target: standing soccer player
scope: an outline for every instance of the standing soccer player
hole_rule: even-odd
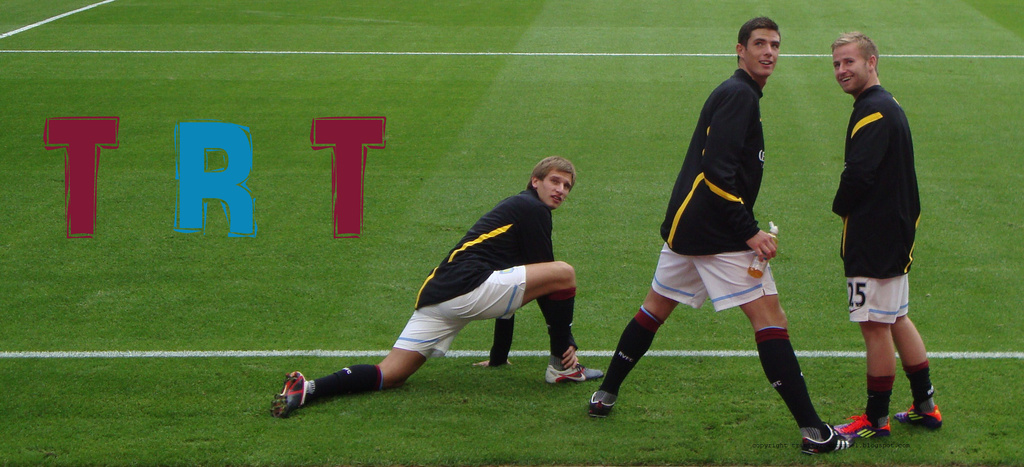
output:
[[[590,399],[589,414],[594,417],[607,417],[617,399],[622,382],[652,344],[656,332],[680,302],[698,309],[709,297],[717,311],[739,306],[753,327],[761,364],[770,384],[778,391],[797,423],[803,437],[802,451],[808,454],[825,453],[850,447],[850,443],[819,418],[811,401],[787,331],[788,322],[779,300],[770,267],[758,278],[748,273],[748,268],[757,256],[769,259],[776,255],[775,237],[759,228],[752,211],[760,189],[765,159],[764,141],[759,104],[763,87],[774,70],[782,41],[776,22],[760,16],[742,25],[735,48],[738,59],[738,70],[714,90],[704,104],[671,196],[661,232],[665,241],[649,292],[638,312],[623,331],[602,386]]]
[[[851,418],[851,422],[835,428],[847,438],[890,436],[889,407],[896,370],[894,347],[898,350],[904,371],[910,382],[913,403],[908,411],[895,414],[897,421],[934,429],[941,426],[942,418],[934,399],[925,344],[908,315],[909,293],[908,274],[912,265],[916,229],[921,216],[911,133],[907,119],[899,103],[880,84],[877,71],[878,49],[871,39],[858,31],[841,35],[832,45],[834,75],[842,90],[855,98],[854,107],[846,133],[845,165],[831,209],[844,220],[841,251],[847,281],[850,321],[859,323],[866,346],[867,368],[867,401],[865,413]]]
[[[576,288],[575,270],[568,263],[554,260],[551,237],[552,229],[552,212],[564,202],[576,181],[576,171],[571,162],[561,157],[549,157],[540,161],[533,170],[525,190],[502,201],[478,220],[426,279],[416,298],[415,310],[390,353],[377,365],[363,364],[350,366],[332,374],[309,381],[298,371],[287,374],[282,392],[274,397],[271,410],[274,417],[285,418],[299,408],[313,401],[339,395],[399,387],[431,357],[441,357],[447,352],[457,333],[471,321],[511,317],[520,307],[536,299],[547,324],[552,354],[544,379],[550,383],[591,380],[602,377],[604,373],[581,366],[576,356],[576,344],[571,332]]]

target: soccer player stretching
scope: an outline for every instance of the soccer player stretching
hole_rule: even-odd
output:
[[[909,293],[908,274],[912,263],[916,229],[920,218],[920,205],[910,128],[903,110],[891,94],[881,87],[877,72],[878,52],[876,45],[865,35],[855,32],[841,35],[832,45],[835,78],[844,91],[856,98],[846,134],[845,165],[833,203],[833,211],[844,219],[841,251],[849,296],[849,316],[851,321],[859,323],[866,346],[867,368],[867,402],[864,414],[852,417],[850,422],[835,428],[847,438],[890,436],[889,407],[896,371],[895,346],[910,384],[913,402],[908,411],[895,414],[897,421],[934,429],[942,425],[942,417],[934,401],[925,344],[908,315]]]
[[[773,258],[776,254],[775,237],[759,228],[752,212],[760,187],[765,159],[764,142],[759,105],[763,87],[774,70],[779,54],[781,38],[776,22],[764,17],[750,20],[740,28],[737,46],[738,70],[711,93],[702,110],[672,193],[661,231],[665,243],[649,291],[639,311],[623,331],[604,381],[589,403],[590,416],[607,417],[617,398],[620,385],[651,345],[656,332],[680,302],[698,309],[709,297],[717,311],[739,306],[753,327],[761,364],[770,383],[778,391],[795,419],[803,437],[802,451],[810,455],[848,448],[850,444],[819,418],[811,401],[787,331],[788,322],[780,304],[770,267],[757,279],[747,272],[755,257]]]
[[[583,381],[602,377],[604,373],[581,366],[576,356],[576,344],[570,330],[573,320],[576,285],[575,271],[569,264],[554,260],[551,240],[553,211],[564,202],[576,180],[576,171],[570,161],[560,157],[548,157],[539,162],[533,170],[525,190],[500,202],[496,207],[482,216],[426,279],[417,296],[414,313],[389,354],[377,365],[365,364],[353,365],[315,380],[308,380],[298,371],[286,375],[283,391],[274,398],[271,411],[275,417],[285,418],[297,409],[313,401],[337,395],[379,390],[400,386],[430,358],[442,356],[447,352],[457,333],[471,321],[510,317],[522,306],[536,299],[548,326],[552,356],[544,377],[547,382]],[[511,339],[511,328],[506,338]]]

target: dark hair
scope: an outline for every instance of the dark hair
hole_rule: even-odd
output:
[[[779,27],[774,21],[766,17],[757,17],[748,21],[740,28],[738,36],[738,43],[746,47],[752,33],[755,29],[768,29],[779,33]]]

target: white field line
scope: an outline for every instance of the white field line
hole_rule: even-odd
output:
[[[93,358],[253,358],[280,357],[323,357],[338,358],[383,357],[389,352],[385,350],[371,351],[321,350],[258,350],[242,351],[237,351],[20,351],[0,352],[0,359],[70,359]],[[713,358],[732,357],[756,357],[758,352],[750,350],[712,350],[706,351],[662,350],[648,352],[645,356],[656,357],[680,357],[684,358],[705,357]],[[997,359],[1024,360],[1024,352],[928,352],[929,359]],[[796,351],[797,356],[803,358],[865,358],[864,352],[848,351]],[[448,352],[447,358],[467,357],[484,358],[490,356],[488,351],[465,350]],[[511,351],[510,357],[548,357],[548,351],[534,351]],[[596,350],[594,351],[581,351],[577,354],[582,357],[612,357],[613,351],[607,350]]]
[[[0,34],[0,39],[8,37],[34,28],[62,18],[106,4],[116,0],[105,0],[100,2],[52,17],[36,23],[28,25],[23,27],[6,33]]]
[[[0,50],[1,53],[44,54],[153,54],[214,55],[219,54],[252,55],[327,55],[350,56],[500,56],[523,57],[695,57],[727,58],[735,57],[735,54],[719,53],[612,53],[590,52],[428,52],[406,51],[287,51],[257,50],[111,50],[89,49],[78,50],[70,49],[65,50],[55,49],[32,49],[30,50]],[[920,59],[1024,59],[1024,55],[961,54],[955,55],[908,54],[881,55],[885,58]],[[803,58],[831,58],[830,54],[781,54],[780,57]]]

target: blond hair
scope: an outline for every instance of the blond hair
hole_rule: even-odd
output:
[[[840,47],[849,44],[856,44],[864,59],[868,59],[872,56],[879,57],[878,49],[874,42],[869,37],[862,33],[857,31],[852,31],[840,35],[832,44],[831,48],[833,52]]]

